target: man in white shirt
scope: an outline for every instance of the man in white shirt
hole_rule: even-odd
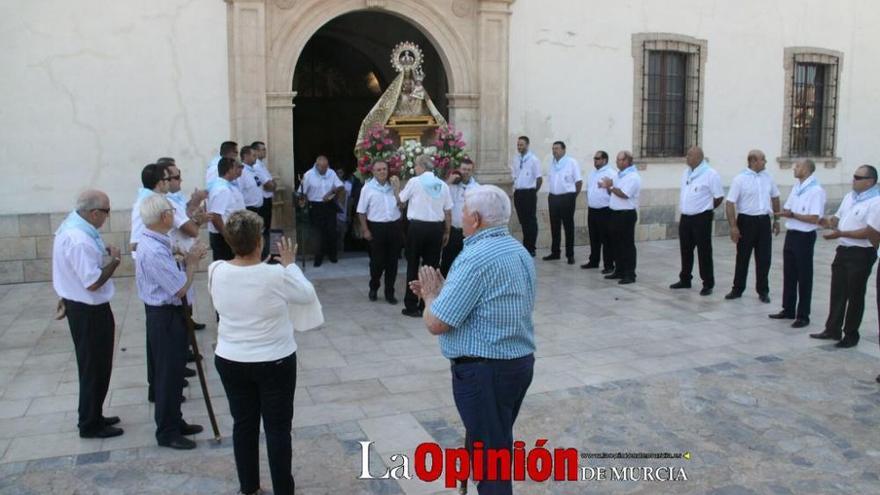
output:
[[[726,214],[730,229],[730,238],[737,246],[735,274],[732,291],[725,295],[725,299],[736,299],[742,296],[745,289],[751,255],[754,250],[756,266],[756,290],[762,303],[769,303],[769,274],[771,259],[772,240],[771,231],[771,215],[775,216],[772,222],[772,233],[776,235],[780,232],[778,217],[780,209],[779,191],[771,176],[766,172],[766,158],[761,150],[751,150],[748,155],[748,168],[734,178],[727,195]]]
[[[101,191],[89,190],[79,196],[75,210],[71,212],[55,233],[52,260],[52,280],[54,289],[60,298],[59,307],[66,315],[74,344],[78,367],[79,385],[78,425],[80,438],[108,438],[123,434],[123,429],[112,426],[120,422],[119,417],[103,417],[102,408],[110,383],[115,336],[115,321],[109,302],[114,294],[114,285],[110,278],[121,262],[120,251],[117,247],[105,245],[98,231],[110,215],[109,197]],[[102,258],[109,253],[110,261],[105,265]]]
[[[723,202],[724,194],[720,176],[705,159],[703,150],[699,147],[695,146],[688,150],[686,157],[688,168],[684,171],[681,181],[680,204],[681,214],[679,224],[679,240],[681,256],[681,269],[678,282],[671,285],[670,289],[683,289],[691,287],[695,247],[698,252],[699,273],[703,283],[700,295],[707,296],[712,293],[715,283],[712,249],[712,226],[714,219],[714,210]]]
[[[240,156],[243,167],[241,175],[236,181],[243,198],[246,209],[250,210],[258,214],[263,204],[262,185],[262,181],[259,177],[254,167],[256,160],[256,154],[250,146],[245,146],[241,148]]]
[[[449,239],[442,252],[440,268],[442,275],[446,277],[453,262],[463,248],[462,211],[467,190],[479,185],[473,177],[474,163],[470,158],[464,158],[458,170],[450,173],[447,180],[453,204],[451,212],[451,225]]]
[[[615,270],[612,274],[606,275],[605,279],[619,279],[618,283],[623,285],[634,283],[636,278],[637,253],[635,243],[635,229],[637,224],[641,179],[636,167],[633,162],[633,154],[629,151],[622,151],[617,154],[616,161],[618,172],[616,178],[606,177],[600,182],[610,195],[609,207],[611,211],[611,220],[610,238],[614,254]]]
[[[826,197],[825,191],[819,184],[815,176],[815,163],[809,159],[801,159],[794,164],[794,175],[797,181],[783,207],[781,216],[786,218],[786,233],[783,251],[784,262],[783,281],[783,300],[781,312],[768,316],[772,319],[795,319],[791,327],[800,328],[808,325],[811,306],[813,271],[813,257],[818,223],[824,214]]]
[[[369,299],[373,301],[377,300],[377,294],[384,272],[385,298],[389,304],[397,304],[394,288],[398,270],[398,259],[402,243],[401,216],[395,188],[399,189],[399,182],[391,183],[388,176],[388,164],[382,160],[373,163],[371,170],[373,178],[368,181],[362,189],[356,209],[364,239],[369,242],[370,252],[370,268]]]
[[[205,179],[205,183],[206,189],[210,189],[211,184],[218,176],[218,164],[221,158],[229,158],[233,160],[237,160],[239,155],[238,150],[238,143],[231,141],[226,141],[221,144],[219,154],[212,158],[206,170]]]
[[[877,256],[876,247],[871,244],[868,220],[880,206],[880,188],[877,184],[877,170],[869,165],[863,165],[855,171],[852,184],[852,191],[844,197],[838,210],[832,217],[822,219],[821,224],[832,229],[832,232],[824,235],[825,239],[838,239],[838,245],[832,266],[831,289],[829,313],[823,332],[809,335],[813,338],[820,339],[839,340],[835,347],[847,348],[856,346],[860,339],[859,328],[863,316],[866,287],[872,268]]]
[[[234,183],[237,178],[241,176],[243,165],[238,161],[223,157],[218,163],[218,171],[220,175],[211,185],[207,202],[207,211],[209,218],[208,228],[213,260],[230,260],[234,258],[234,254],[224,238],[226,221],[232,213],[245,209],[244,200],[238,188]]]
[[[272,214],[274,193],[277,187],[272,175],[265,163],[267,153],[267,149],[265,143],[260,141],[256,141],[250,145],[256,154],[257,159],[254,165],[254,170],[262,182],[262,188],[263,202],[259,213],[264,222],[264,230],[263,235],[264,243],[262,255],[264,259],[268,256],[270,249],[269,233],[272,223]]]
[[[309,203],[309,217],[313,232],[317,238],[318,246],[315,253],[314,266],[317,267],[321,265],[325,256],[333,263],[337,263],[337,204],[335,200],[338,193],[344,190],[344,186],[334,170],[329,170],[329,163],[327,158],[322,155],[317,157],[315,164],[303,177],[300,187],[301,194],[305,196]]]
[[[452,200],[448,185],[434,175],[434,163],[431,157],[423,155],[417,158],[414,169],[415,174],[398,195],[398,202],[408,204],[407,209],[408,227],[405,248],[407,260],[407,286],[404,299],[405,307],[401,314],[413,317],[421,317],[424,305],[409,287],[409,282],[418,279],[418,272],[421,265],[439,267],[442,248],[446,246],[450,236]]]
[[[589,173],[586,190],[588,207],[588,230],[590,245],[590,254],[587,264],[580,265],[582,269],[588,269],[599,268],[600,258],[603,262],[602,274],[611,274],[614,270],[614,260],[609,237],[610,219],[611,211],[609,206],[610,198],[609,192],[600,185],[606,176],[613,180],[617,175],[615,164],[610,164],[607,152],[600,150],[595,153],[593,158],[594,170]]]
[[[555,141],[552,147],[553,158],[549,168],[549,190],[548,203],[551,228],[551,253],[543,258],[543,260],[560,260],[561,226],[564,227],[566,240],[565,247],[568,264],[574,264],[574,216],[577,197],[581,191],[582,183],[580,167],[577,161],[566,155],[566,147],[563,141]]]
[[[535,257],[538,226],[536,215],[537,201],[537,193],[540,189],[542,184],[541,167],[540,161],[529,149],[530,139],[526,136],[520,136],[517,141],[517,153],[511,161],[510,166],[513,179],[513,186],[514,192],[513,197],[518,219],[522,228],[523,244],[532,257]]]
[[[141,176],[142,186],[138,191],[137,197],[132,207],[131,216],[130,250],[134,259],[136,256],[137,243],[145,228],[145,227],[140,217],[139,208],[141,201],[152,194],[165,194],[168,190],[168,174],[166,169],[167,165],[153,163],[145,166],[142,170]]]

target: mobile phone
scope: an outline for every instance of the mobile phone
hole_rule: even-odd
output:
[[[270,229],[269,233],[270,251],[270,255],[275,256],[280,255],[279,246],[278,246],[283,236],[283,229]]]

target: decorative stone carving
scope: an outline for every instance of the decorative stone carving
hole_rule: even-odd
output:
[[[275,5],[279,8],[285,10],[293,8],[296,4],[298,0],[274,0]]]
[[[471,15],[473,11],[473,4],[471,0],[455,0],[452,5],[452,10],[455,15],[463,18]]]

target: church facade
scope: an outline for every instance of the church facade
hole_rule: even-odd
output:
[[[800,0],[717,2],[690,0],[612,2],[601,0],[154,0],[146,2],[33,1],[3,2],[5,78],[0,82],[3,118],[0,147],[7,173],[0,201],[0,284],[49,279],[52,234],[80,191],[91,186],[108,191],[114,211],[105,232],[110,243],[127,247],[129,209],[138,188],[140,168],[161,156],[175,156],[182,168],[185,190],[203,186],[204,169],[222,140],[268,142],[268,164],[287,191],[278,195],[277,216],[288,225],[292,220],[290,196],[297,175],[314,157],[309,144],[333,135],[321,144],[346,161],[353,144],[347,136],[369,107],[372,89],[388,83],[390,48],[399,41],[418,41],[426,50],[426,85],[439,109],[464,135],[482,183],[510,184],[508,166],[518,135],[529,135],[534,153],[549,163],[551,142],[562,139],[587,176],[595,150],[633,150],[644,181],[638,239],[662,239],[675,237],[679,181],[687,146],[699,144],[726,184],[745,167],[747,152],[755,147],[767,153],[768,168],[786,195],[793,182],[791,161],[805,155],[814,159],[832,206],[849,188],[851,172],[862,163],[878,164],[875,132],[880,126],[880,71],[872,61],[880,59],[880,7],[868,0]],[[586,242],[585,200],[579,198],[576,223],[582,243]],[[545,195],[539,198],[542,243],[549,241]],[[718,221],[716,233],[725,233],[725,223]],[[128,257],[121,273],[132,273]]]

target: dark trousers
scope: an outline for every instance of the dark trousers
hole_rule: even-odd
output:
[[[808,319],[811,312],[811,305],[813,274],[813,264],[814,248],[817,236],[816,231],[806,232],[794,230],[788,230],[785,238],[783,252],[784,272],[782,304],[783,312],[799,319]]]
[[[678,229],[681,257],[681,263],[680,282],[691,283],[694,260],[694,249],[696,248],[698,255],[698,263],[700,276],[702,280],[704,288],[714,288],[715,284],[712,245],[712,225],[714,217],[714,210],[708,210],[699,214],[693,215],[681,215]]]
[[[533,354],[521,358],[509,360],[493,360],[455,364],[451,368],[453,393],[456,406],[466,431],[466,435],[469,442],[483,442],[484,453],[489,449],[513,449],[513,426],[528,388],[533,378],[534,360]],[[512,494],[512,481],[483,481],[477,484],[479,495],[493,494]],[[487,462],[484,458],[484,472],[488,472]],[[472,450],[472,443],[467,448]]]
[[[402,243],[402,234],[400,221],[392,222],[367,222],[372,236],[370,243],[370,278],[369,287],[371,291],[377,291],[380,287],[383,274],[384,274],[385,292],[386,297],[394,296],[394,289],[398,271],[398,259]]]
[[[566,240],[565,245],[566,257],[570,258],[574,256],[574,216],[577,193],[567,193],[558,195],[550,194],[548,198],[549,214],[551,226],[551,255],[560,255],[561,231],[560,227],[564,228]]]
[[[295,486],[291,466],[292,453],[291,433],[294,408],[293,404],[296,382],[296,353],[278,360],[266,362],[235,362],[215,355],[215,365],[224,387],[233,419],[233,444],[236,467],[242,493],[253,493],[260,488],[259,459],[259,433],[261,417],[265,433],[270,473],[275,494],[293,494]]]
[[[768,278],[771,261],[772,237],[770,215],[761,215],[755,216],[739,214],[736,221],[741,236],[737,244],[735,271],[732,292],[742,294],[745,290],[750,260],[754,250],[756,279],[756,292],[760,295],[769,294],[769,282]]]
[[[181,406],[182,378],[186,361],[188,337],[185,321],[185,316],[182,306],[157,306],[145,305],[148,346],[152,350],[153,366],[153,386],[155,402],[154,417],[157,426],[156,437],[159,442],[168,442],[180,436],[180,429],[183,425]]]
[[[419,301],[416,295],[409,289],[409,282],[418,279],[418,269],[422,265],[438,267],[440,260],[444,230],[444,222],[424,222],[410,219],[407,233],[405,249],[407,261],[407,285],[404,300],[406,309],[411,310],[420,309],[424,303]]]
[[[615,273],[621,275],[623,279],[631,278],[635,278],[635,273],[637,262],[637,255],[635,243],[635,229],[638,218],[637,210],[611,210],[609,234],[615,263]]]
[[[537,201],[537,193],[536,189],[516,189],[513,196],[515,209],[517,214],[518,220],[522,227],[523,241],[523,245],[530,254],[535,254],[538,227],[536,215]]]
[[[838,246],[835,257],[832,263],[832,272],[829,314],[825,326],[825,331],[838,337],[843,333],[846,339],[858,341],[860,337],[859,330],[864,310],[864,301],[867,283],[874,263],[876,259],[876,252],[873,248]]]
[[[109,303],[98,305],[91,305],[64,299],[65,310],[74,346],[77,361],[79,384],[78,426],[80,433],[95,433],[104,427],[102,409],[108,390],[111,376],[115,333],[115,320]]]
[[[609,233],[611,211],[609,207],[603,208],[588,208],[588,230],[590,245],[590,253],[588,261],[589,264],[598,266],[600,259],[604,260],[604,269],[612,269],[614,266],[614,259],[610,244]]]
[[[230,260],[234,258],[234,254],[231,248],[221,234],[213,233],[209,233],[209,240],[213,258],[214,261],[221,260]]]
[[[460,228],[451,227],[449,238],[447,245],[443,248],[440,269],[443,276],[446,277],[455,259],[462,250],[463,248],[463,230]]]
[[[332,261],[337,260],[337,230],[336,225],[337,219],[336,215],[337,213],[335,200],[327,202],[310,202],[309,215],[315,237],[318,241],[318,245],[315,251],[315,262],[320,263],[325,255]]]
[[[273,198],[264,198],[262,206],[259,208],[258,213],[264,221],[263,238],[264,243],[261,258],[265,259],[269,254],[271,246],[269,245],[270,239],[269,231],[270,231],[272,222]]]

